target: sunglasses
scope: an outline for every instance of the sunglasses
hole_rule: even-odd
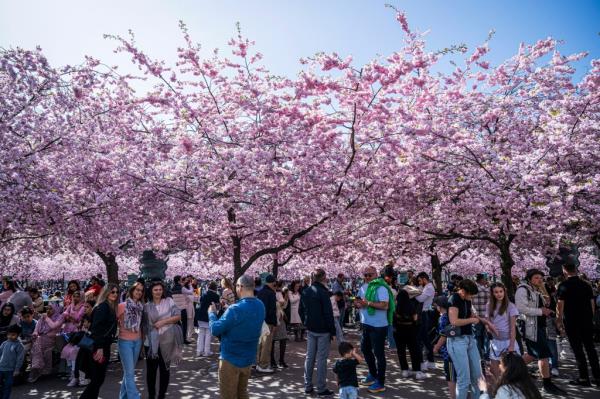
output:
[[[118,294],[118,291],[116,290],[112,290],[111,289],[110,294]]]

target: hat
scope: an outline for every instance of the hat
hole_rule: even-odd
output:
[[[448,309],[449,305],[448,298],[444,295],[439,295],[441,296],[436,296],[433,301],[434,304],[442,308]]]
[[[275,277],[271,274],[268,274],[265,278],[265,283],[274,283],[276,281]]]

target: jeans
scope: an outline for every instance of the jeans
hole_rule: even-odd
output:
[[[153,359],[149,357],[146,358],[147,367],[148,399],[154,399],[156,396],[156,382],[157,370],[160,369],[160,378],[158,399],[163,399],[165,398],[170,379],[170,371],[165,362],[159,348],[158,354],[158,358]]]
[[[225,360],[221,359],[219,363],[218,377],[220,398],[223,399],[249,399],[248,388],[248,382],[251,372],[251,366],[241,368],[237,367]]]
[[[316,384],[317,392],[324,392],[327,388],[326,382],[327,372],[327,362],[330,346],[330,333],[316,333],[309,331],[307,333],[307,349],[304,370],[305,390],[312,390],[313,386],[312,379],[315,361],[317,365],[317,382]]]
[[[557,340],[555,339],[548,339],[548,346],[550,350],[551,354],[550,363],[551,361],[551,368],[554,369],[558,369],[559,365],[559,357],[558,353]]]
[[[406,349],[408,349],[411,357],[412,369],[415,372],[421,371],[422,352],[418,350],[416,331],[416,325],[398,325],[394,334],[395,340],[397,347],[397,352],[401,370],[408,370],[408,364],[406,354]]]
[[[484,360],[489,360],[489,346],[490,344],[488,335],[484,325],[481,322],[473,326],[478,349],[480,354],[480,358]]]
[[[365,324],[362,325],[361,350],[364,355],[365,360],[368,366],[369,374],[377,380],[382,385],[386,384],[385,383],[386,361],[384,348],[389,326],[379,327],[375,327]]]
[[[338,346],[339,344],[340,343],[344,341],[344,339],[343,332],[341,326],[340,317],[334,317],[334,321],[336,332],[336,339]]]
[[[387,336],[388,344],[390,349],[395,349],[397,348],[396,343],[394,336],[394,329],[392,325],[389,325],[388,328],[388,332]]]
[[[423,348],[425,348],[427,352],[427,361],[434,363],[433,346],[431,338],[429,334],[432,328],[432,322],[433,312],[431,311],[425,310],[421,312],[421,322],[419,328],[417,343],[420,351],[423,352]]]
[[[4,399],[8,399],[10,398],[13,382],[13,371],[0,371],[0,384],[2,385],[1,394],[2,394],[1,398]]]
[[[135,340],[130,340],[118,339],[118,347],[120,358],[123,368],[123,379],[121,385],[119,399],[140,399],[140,394],[136,386],[135,379],[135,366],[138,360],[142,343],[141,339]]]
[[[478,381],[481,376],[481,360],[476,342],[475,337],[471,335],[465,335],[447,339],[447,349],[453,363],[457,375],[456,388],[456,399],[466,399],[470,388],[473,398],[479,398],[480,392],[478,385]]]
[[[258,366],[265,369],[270,367],[271,352],[273,339],[274,327],[276,327],[272,325],[268,325],[270,333],[263,342],[259,344],[258,355]]]
[[[339,391],[339,399],[358,399],[358,388],[353,386],[344,386],[346,387],[341,387]]]

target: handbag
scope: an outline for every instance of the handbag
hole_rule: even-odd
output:
[[[462,335],[462,331],[460,327],[452,325],[453,324],[447,324],[449,325],[445,326],[441,333],[442,333],[442,335],[448,338],[452,338],[459,337]]]
[[[93,351],[94,340],[87,334],[85,334],[82,339],[81,339],[77,345],[80,349],[81,348],[85,349],[91,352]]]

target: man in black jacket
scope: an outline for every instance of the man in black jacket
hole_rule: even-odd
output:
[[[307,349],[304,374],[305,384],[305,392],[310,393],[314,392],[312,378],[315,362],[317,363],[317,380],[316,387],[318,396],[328,396],[334,393],[327,388],[326,382],[327,370],[327,362],[330,346],[331,337],[336,334],[332,305],[330,299],[331,294],[326,287],[326,271],[318,267],[312,275],[313,282],[311,286],[305,289],[302,293],[299,310],[299,314],[307,330]]]
[[[276,294],[274,286],[275,284],[275,279],[273,275],[268,274],[265,279],[265,283],[257,295],[258,299],[262,301],[265,307],[265,322],[268,326],[270,332],[266,339],[260,344],[259,351],[259,357],[256,369],[258,372],[267,373],[273,373],[274,371],[270,366],[270,361],[274,328],[276,327],[277,323]]]

